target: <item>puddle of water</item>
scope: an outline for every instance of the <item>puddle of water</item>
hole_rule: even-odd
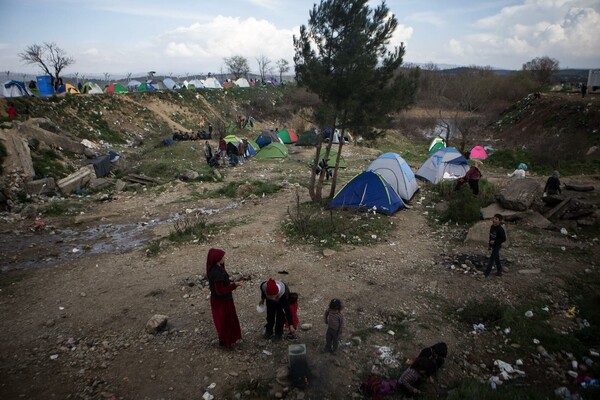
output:
[[[99,225],[83,230],[68,229],[57,231],[53,234],[49,232],[39,234],[29,233],[21,235],[16,235],[12,233],[0,233],[0,271],[5,272],[18,269],[42,268],[52,266],[64,261],[73,260],[86,255],[111,253],[116,254],[125,253],[140,247],[153,238],[151,234],[151,228],[159,225],[172,223],[188,214],[200,213],[209,216],[214,215],[238,207],[238,203],[234,202],[222,208],[217,209],[197,208],[189,209],[183,214],[178,213],[166,220],[154,219],[146,222],[123,224],[109,224]]]

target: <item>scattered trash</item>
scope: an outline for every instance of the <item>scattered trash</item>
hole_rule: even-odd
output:
[[[383,329],[383,325],[381,324],[377,324],[379,325],[375,325],[374,328],[378,330],[379,330]]]
[[[545,306],[547,307],[542,308],[543,311],[548,312],[549,312],[549,307]]]
[[[214,388],[218,385],[214,382],[210,384],[207,388],[207,390],[215,389]]]
[[[574,371],[570,370],[566,373],[568,373],[568,375],[574,378],[577,378],[578,377],[578,373]]]
[[[270,356],[273,354],[267,350],[263,350],[262,353],[268,356]]]
[[[202,397],[203,400],[213,400],[214,398],[214,396],[208,392],[205,392]]]
[[[576,316],[577,312],[576,306],[574,306],[570,308],[570,309],[565,312],[565,316],[568,318],[573,318]]]
[[[56,360],[59,356],[58,354],[52,354],[54,355],[50,355],[50,359],[52,360]]]
[[[473,324],[473,327],[474,331],[478,332],[482,332],[486,330],[485,325],[481,323],[477,324]]]
[[[257,305],[256,309],[258,313],[263,313],[265,310],[265,306],[263,305]]]
[[[508,327],[503,330],[503,331],[505,335],[509,335],[511,333],[511,329],[512,328]]]
[[[537,345],[540,344],[540,340],[539,340],[535,338],[533,339],[533,343]]]
[[[561,228],[560,233],[564,235],[567,235],[568,233],[566,229],[567,228]]]
[[[529,318],[533,317],[534,314],[533,313],[531,310],[527,310],[529,311],[525,312],[525,316]]]
[[[396,335],[394,334],[396,333],[392,330],[388,330],[387,333],[392,336]]]
[[[522,359],[517,359],[515,362],[516,365],[521,366],[523,365],[523,363]]]
[[[578,367],[578,362],[576,360],[572,360],[571,364],[572,370],[577,371]]]

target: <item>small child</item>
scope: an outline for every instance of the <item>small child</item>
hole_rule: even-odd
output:
[[[330,302],[329,307],[325,312],[324,316],[325,322],[328,327],[326,334],[326,343],[324,351],[334,354],[336,353],[338,347],[339,339],[343,331],[344,319],[342,312],[343,305],[339,299],[332,299]]]
[[[288,299],[290,310],[292,315],[293,325],[294,329],[297,331],[299,323],[298,312],[298,294],[293,292],[289,293],[289,301]],[[295,339],[297,338],[295,334],[290,334],[289,337],[291,339]],[[289,325],[286,319],[285,325],[285,329],[289,329]]]
[[[500,214],[495,214],[492,220],[492,226],[490,227],[489,238],[489,248],[492,252],[484,275],[488,277],[491,272],[493,265],[496,264],[497,272],[497,276],[502,276],[502,269],[500,257],[500,250],[502,245],[506,240],[506,235],[503,227],[502,226],[503,216]]]

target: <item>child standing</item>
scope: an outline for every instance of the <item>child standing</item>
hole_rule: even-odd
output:
[[[338,347],[339,339],[343,331],[344,319],[342,312],[342,302],[338,299],[332,299],[330,302],[329,307],[325,312],[324,316],[325,322],[328,326],[326,334],[326,343],[324,351],[334,354],[336,353]]]
[[[293,326],[296,331],[297,331],[299,323],[298,312],[299,305],[298,302],[298,294],[293,292],[289,293],[289,305],[292,316]],[[289,325],[287,320],[284,325],[285,329],[289,329]],[[291,334],[289,339],[295,339],[297,335]]]
[[[492,251],[485,273],[484,272],[485,277],[488,277],[495,262],[497,271],[497,276],[502,276],[502,269],[500,257],[500,250],[502,245],[506,240],[506,235],[503,227],[502,226],[503,216],[500,214],[495,214],[492,220],[492,226],[490,227],[489,238],[489,247]]]

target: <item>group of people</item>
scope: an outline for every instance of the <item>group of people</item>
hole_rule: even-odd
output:
[[[230,350],[241,338],[241,330],[232,294],[236,289],[245,286],[246,282],[242,281],[232,281],[225,267],[226,257],[225,250],[218,248],[212,248],[208,251],[206,266],[206,276],[209,282],[211,311],[220,346]],[[288,330],[287,339],[297,339],[296,332],[299,324],[298,313],[298,295],[290,291],[288,285],[279,280],[269,279],[259,284],[260,300],[256,309],[263,313],[266,307],[266,322],[263,338],[279,340],[284,338],[284,329]],[[332,299],[324,314],[324,319],[327,326],[324,351],[335,354],[338,348],[338,344],[344,327],[344,318],[342,312],[342,302],[338,299]]]
[[[236,144],[232,142],[227,142],[222,138],[220,138],[216,151],[215,151],[209,141],[206,139],[203,149],[203,151],[207,164],[212,167],[217,167],[220,161],[224,167],[228,165],[231,166],[236,166],[239,164],[243,164],[250,156],[248,149],[248,141],[244,139]]]
[[[211,139],[211,134],[202,129],[197,132],[192,132],[190,133],[178,131],[174,131],[172,137],[173,141],[189,141],[187,140],[195,141],[203,139]]]

